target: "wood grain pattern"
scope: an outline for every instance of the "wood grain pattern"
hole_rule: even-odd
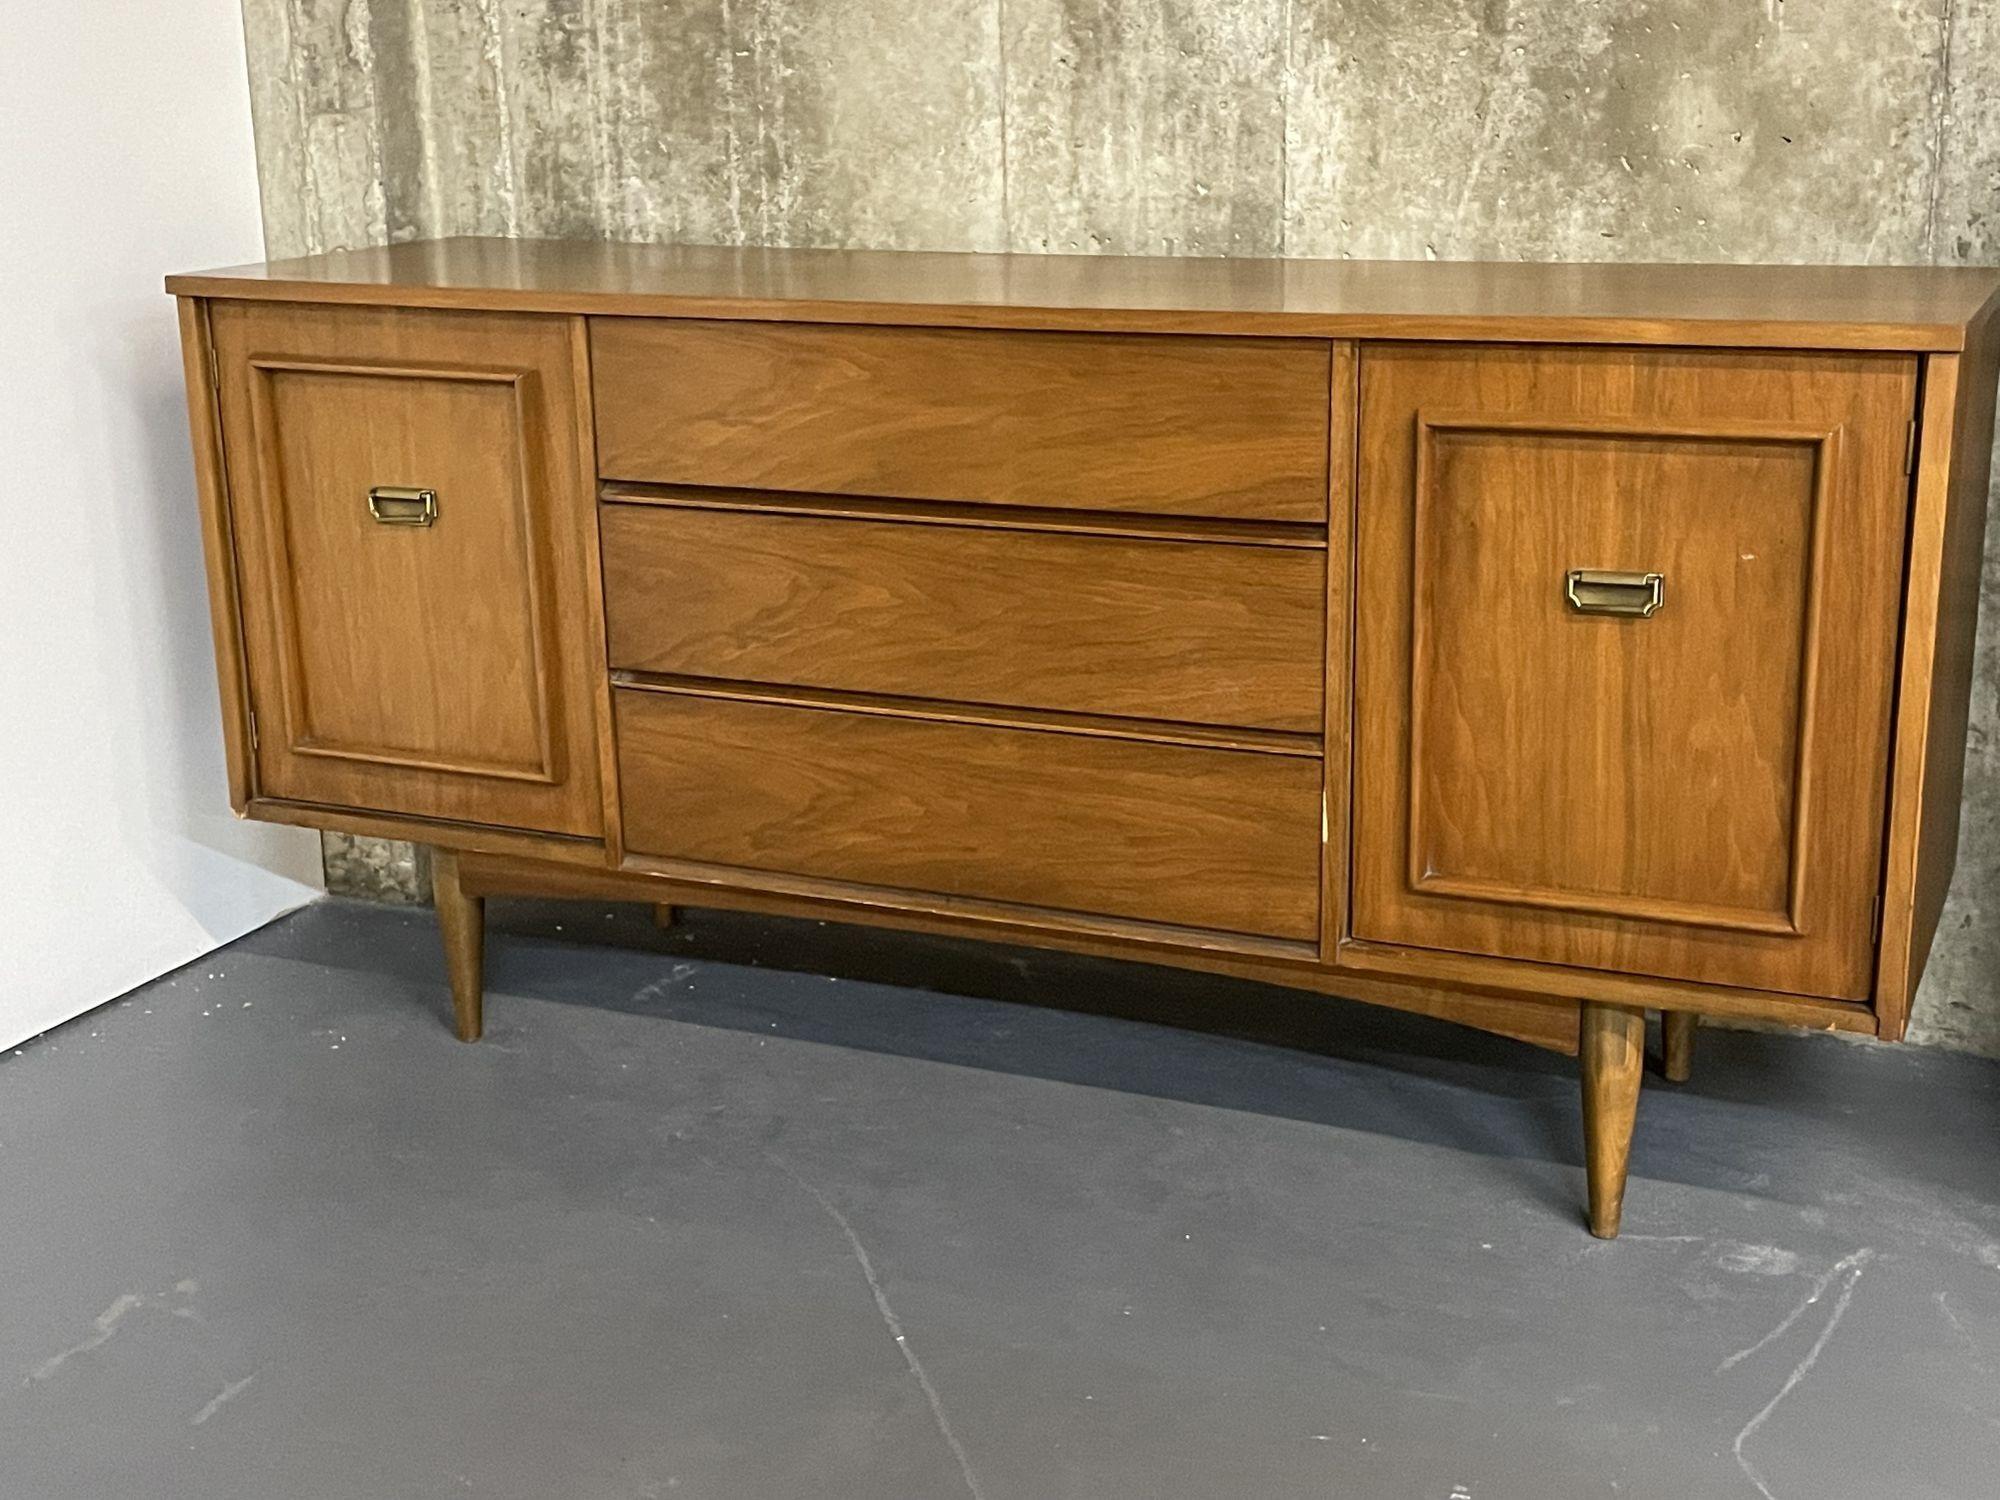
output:
[[[1326,970],[1307,953],[1288,956],[1243,953],[1224,946],[1208,933],[1205,947],[1187,940],[1199,934],[1148,930],[1136,923],[1121,932],[1052,925],[1043,911],[937,898],[921,908],[879,889],[828,882],[789,882],[789,889],[742,872],[713,871],[708,878],[666,875],[643,869],[555,865],[530,857],[502,854],[466,854],[460,860],[463,888],[486,895],[529,895],[643,903],[660,901],[1017,944],[1022,946],[1173,966],[1376,1004],[1483,1029],[1573,1057],[1577,1051],[1579,1005],[1471,988],[1398,982]]]
[[[456,850],[529,858],[567,866],[579,864],[604,865],[608,854],[601,840],[571,835],[556,835],[476,823],[254,796],[243,811],[247,817],[286,825],[349,833],[364,837],[424,843],[447,839]]]
[[[1317,736],[1322,730],[1324,555],[1317,552],[944,527],[671,507],[608,505],[601,514],[610,663],[620,669],[1196,723],[1270,728]]]
[[[1364,353],[1358,616],[1354,935],[1384,942],[1862,1001],[1872,992],[1871,906],[1878,876],[1903,520],[1903,439],[1914,396],[1914,362],[1897,358],[1405,347]],[[1646,620],[1580,616],[1562,598],[1569,567],[1665,573],[1667,606]]]
[[[1588,1200],[1587,1215],[1590,1233],[1597,1238],[1614,1239],[1620,1230],[1632,1139],[1643,1075],[1645,1018],[1643,1011],[1589,1002],[1583,1006],[1579,1041]]]
[[[1404,947],[1350,938],[1339,945],[1335,962],[1340,971],[1424,983],[1518,992],[1574,1001],[1597,1000],[1638,1008],[1675,1009],[1861,1035],[1876,1035],[1877,1025],[1873,1008],[1865,1002],[1826,999],[1815,996],[1651,977],[1642,973],[1608,971],[1434,949]]]
[[[1876,1003],[1885,1037],[1903,1036],[1956,864],[1982,565],[1984,560],[1996,392],[2000,376],[2000,315],[1979,322],[1963,356],[1933,355],[1926,362],[1918,446],[1899,685],[1897,738],[1885,874]]]
[[[564,320],[225,304],[212,310],[251,685],[260,722],[256,791],[263,796],[561,833],[596,834],[601,821],[592,712],[584,530],[592,500],[579,490],[569,329]],[[438,522],[432,527],[383,526],[368,514],[371,485],[424,485],[438,490]]]
[[[1957,350],[1980,310],[2000,289],[2000,274],[1985,268],[1398,262],[897,252],[464,238],[410,243],[171,277],[167,289],[181,295],[599,314],[1153,332],[1826,349]]]
[[[557,780],[546,669],[541,659],[550,624],[534,564],[527,479],[515,462],[524,426],[519,375],[511,371],[405,371],[394,366],[253,360],[250,368],[262,495],[278,512],[265,532],[282,586],[277,603],[285,659],[279,680],[291,735],[282,752],[545,783]],[[436,486],[446,498],[436,528],[388,530],[365,508],[371,481],[391,476]],[[451,673],[441,654],[475,641],[483,654],[468,674]],[[478,615],[474,630],[446,637],[444,613],[462,611]],[[454,434],[449,451],[418,451],[425,431]]]
[[[634,853],[1077,910],[1188,926],[1306,940],[1317,937],[1320,767],[1318,760],[911,720],[627,690],[616,695],[626,843]]]
[[[238,607],[240,592],[235,541],[223,451],[219,397],[212,374],[212,343],[206,304],[183,297],[177,307],[213,644],[217,670],[229,804],[241,816],[253,795],[254,752],[247,662]]]
[[[600,626],[605,617],[604,582],[598,508],[587,500],[596,488],[595,418],[587,320],[579,317],[567,320],[574,404],[572,418],[575,443],[577,512],[582,529],[585,635],[599,801],[599,822],[607,858],[615,862],[623,853],[615,744],[615,727],[605,633]]]
[[[606,478],[680,484],[1316,523],[1325,521],[1328,353],[1322,342],[826,327],[704,320],[599,319],[592,322],[600,468]]]
[[[1932,932],[1919,919],[1919,888],[1925,881],[1924,865],[1937,853],[1940,833],[1955,853],[1959,809],[1954,799],[1946,831],[1936,805],[1926,812],[1925,782],[1930,771],[1932,698],[1940,673],[1941,634],[1949,634],[1943,600],[1948,537],[1966,518],[1955,503],[1954,434],[1963,397],[1965,361],[1956,353],[1926,357],[1918,426],[1901,653],[1898,671],[1897,718],[1883,877],[1875,996],[1879,1021],[1888,1037],[1899,1038],[1905,1029]]]
[[[1730,422],[1686,424],[1485,419],[1420,413],[1415,487],[1408,879],[1418,892],[1691,925],[1796,935],[1802,919],[1804,820],[1798,817],[1800,740],[1812,736],[1818,607],[1836,429]],[[1647,621],[1583,616],[1564,599],[1565,564],[1597,560],[1671,580],[1672,606]],[[1456,816],[1456,794],[1469,777],[1487,777],[1483,817]],[[1738,665],[1726,675],[1712,665],[1734,655]]]
[[[1075,712],[986,705],[704,678],[663,676],[620,671],[613,674],[612,687],[671,692],[678,695],[826,710],[862,715],[1013,730],[1034,730],[1079,736],[1319,759],[1319,737],[1280,731],[1202,725]]]
[[[883,884],[635,852],[628,855],[620,870],[666,880],[678,886],[749,893],[778,898],[824,901],[927,918],[962,919],[1157,949],[1163,952],[1217,954],[1294,964],[1310,963],[1317,955],[1313,942],[1040,905],[988,896],[956,894],[915,887]]]

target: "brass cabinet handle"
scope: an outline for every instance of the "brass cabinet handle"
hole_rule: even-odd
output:
[[[368,490],[368,509],[375,522],[387,525],[429,527],[436,521],[438,512],[436,491],[432,489],[395,486],[376,486]]]
[[[1664,603],[1664,580],[1662,574],[1581,569],[1572,569],[1566,573],[1564,596],[1577,612],[1586,614],[1646,618],[1655,613]]]

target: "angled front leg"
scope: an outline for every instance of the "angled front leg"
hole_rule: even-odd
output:
[[[1579,1058],[1580,1063],[1590,1232],[1600,1238],[1615,1238],[1619,1230],[1633,1132],[1644,1064],[1645,1015],[1644,1011],[1586,1002],[1582,1007]]]
[[[442,938],[454,1009],[456,1037],[468,1043],[480,1039],[483,1027],[483,898],[466,895],[461,885],[456,852],[436,847],[432,857],[433,898]]]

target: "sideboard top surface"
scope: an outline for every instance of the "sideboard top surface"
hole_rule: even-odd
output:
[[[181,296],[408,307],[948,326],[1376,338],[1667,344],[1812,349],[1956,351],[2000,304],[2000,272],[1981,268],[1291,260],[752,248],[456,237],[171,276],[166,290]]]

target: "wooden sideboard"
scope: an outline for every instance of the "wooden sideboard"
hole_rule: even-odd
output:
[[[1954,864],[1994,407],[2000,277],[1975,270],[1394,264],[918,254],[448,240],[169,278],[180,308],[233,804],[242,815],[429,842],[460,1036],[481,1031],[481,897],[507,891],[785,912],[1082,950],[1259,979],[1462,1021],[1580,1057],[1591,1231],[1617,1232],[1649,1008],[1662,1011],[1668,1076],[1685,1076],[1699,1014],[1900,1037]]]

